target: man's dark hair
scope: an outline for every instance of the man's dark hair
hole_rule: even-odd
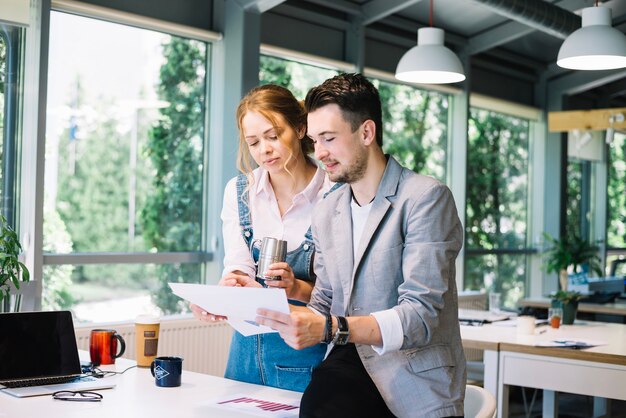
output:
[[[305,101],[305,108],[307,112],[311,112],[329,104],[337,104],[342,111],[343,118],[350,123],[353,133],[365,121],[369,119],[373,120],[376,126],[376,142],[382,148],[383,135],[381,103],[378,91],[369,80],[361,74],[341,74],[327,80],[310,90],[307,94]]]

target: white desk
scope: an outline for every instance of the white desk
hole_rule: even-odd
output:
[[[626,302],[621,300],[614,303],[601,304],[589,303],[579,303],[577,310],[582,313],[599,314],[622,316],[626,316]],[[551,304],[551,299],[547,298],[540,298],[532,299],[523,299],[518,302],[519,306],[524,307],[541,308],[548,309]]]
[[[557,330],[545,327],[539,328],[537,332],[545,329],[546,333],[529,336],[518,336],[514,327],[505,327],[497,325],[487,325],[480,327],[461,326],[461,332],[464,346],[471,348],[485,349],[485,387],[498,399],[498,417],[508,417],[508,391],[510,385],[538,388],[544,390],[544,417],[556,416],[556,392],[564,392],[588,395],[600,398],[619,399],[626,400],[626,390],[623,385],[626,380],[626,325],[620,324],[579,321],[579,325],[563,326]],[[535,347],[536,342],[555,339],[585,339],[603,341],[608,344],[582,350]],[[596,413],[601,414],[602,405],[599,402]]]
[[[73,402],[54,400],[50,395],[19,399],[6,394],[0,394],[0,418],[133,418],[148,417],[152,418],[179,417],[189,418],[196,417],[215,417],[234,418],[259,416],[236,411],[230,411],[211,405],[211,400],[228,397],[232,395],[240,394],[257,399],[280,399],[284,402],[295,401],[299,403],[301,393],[288,391],[262,386],[243,383],[208,375],[184,371],[182,375],[182,386],[175,388],[163,388],[157,387],[149,369],[133,368],[123,374],[105,378],[116,380],[117,388],[97,391],[104,396],[102,402]],[[120,371],[133,364],[131,360],[117,359],[116,365],[101,368]]]

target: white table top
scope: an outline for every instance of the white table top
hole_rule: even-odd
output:
[[[296,402],[298,404],[302,394],[263,386],[243,383],[218,377],[185,371],[182,375],[182,386],[175,388],[165,388],[157,387],[149,369],[143,368],[132,368],[123,374],[105,378],[115,380],[117,385],[114,389],[98,390],[104,397],[101,402],[71,402],[54,400],[51,396],[41,396],[21,399],[0,393],[0,418],[100,418],[148,417],[152,418],[169,417],[215,417],[226,418],[259,416],[245,412],[229,410],[215,405],[214,401],[234,398],[237,394],[251,398],[288,403]],[[117,359],[116,366],[103,366],[102,369],[121,371],[135,363],[131,360]]]
[[[544,354],[557,357],[576,358],[583,360],[605,362],[626,365],[626,324],[619,324],[577,320],[574,325],[562,325],[558,330],[545,326],[537,327],[534,335],[518,335],[513,322],[507,323],[508,321],[480,326],[461,326],[461,334],[464,346],[468,348],[475,348],[495,351],[505,349],[511,351],[526,352],[536,354]],[[580,350],[565,348],[555,348],[535,347],[537,343],[551,340],[590,340],[602,342],[603,344],[593,347]]]

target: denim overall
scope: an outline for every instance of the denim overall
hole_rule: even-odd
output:
[[[320,344],[300,350],[296,350],[288,346],[278,333],[267,333],[246,337],[235,331],[232,338],[228,362],[225,373],[226,378],[290,390],[303,392],[310,380],[312,371],[322,360],[327,348],[325,344]],[[260,240],[252,240],[253,232],[248,201],[248,194],[244,193],[248,183],[246,176],[242,174],[237,177],[237,193],[239,216],[239,220],[244,240],[250,249],[254,262],[258,262]],[[286,260],[292,269],[295,277],[312,282],[312,259],[315,251],[312,239],[310,226],[300,246],[296,249],[287,253]],[[305,305],[299,301],[290,300],[291,305]],[[265,281],[257,279],[263,286]]]

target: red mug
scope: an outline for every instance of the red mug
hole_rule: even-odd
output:
[[[125,350],[125,342],[121,335],[117,334],[116,330],[106,329],[96,329],[91,331],[90,340],[90,357],[93,366],[96,366],[110,364],[114,364],[116,358],[122,356]],[[118,348],[118,340],[120,344],[120,348],[119,353],[117,352]]]

